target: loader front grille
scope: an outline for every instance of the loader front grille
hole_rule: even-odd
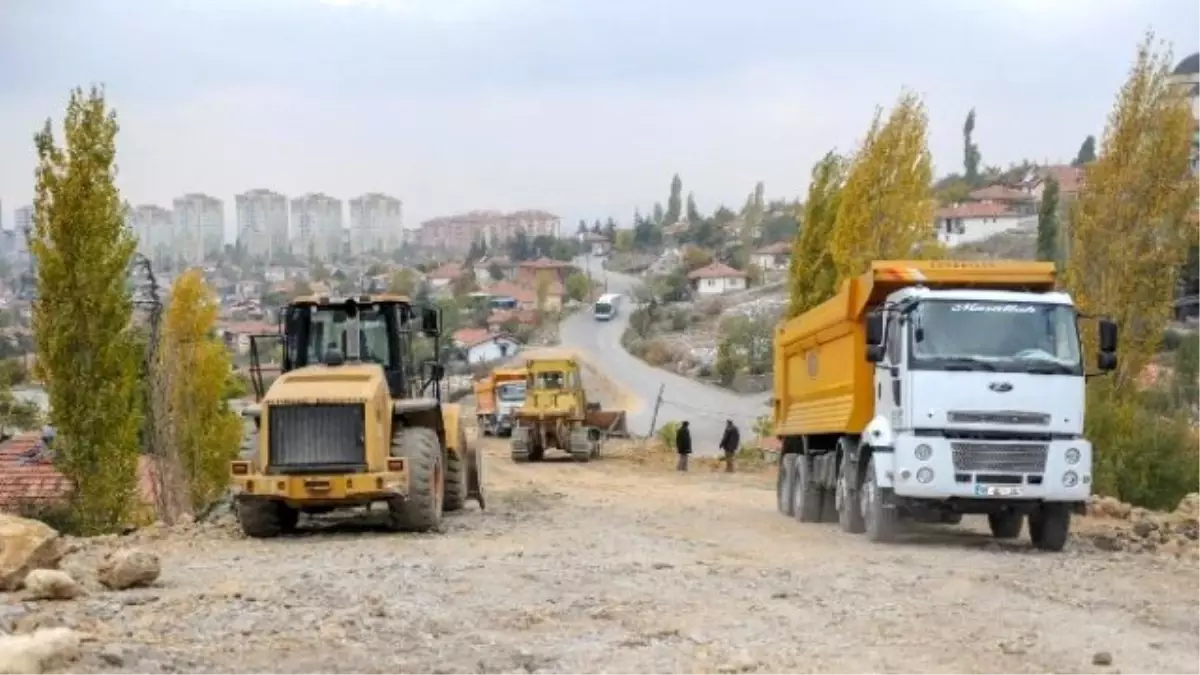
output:
[[[366,466],[365,443],[365,404],[286,404],[270,406],[268,411],[269,443],[269,469],[274,473],[346,472],[364,470]]]
[[[961,441],[951,442],[953,463],[956,471],[965,472],[1018,473],[1034,473],[1039,474],[1044,472],[1048,453],[1048,445],[1036,443],[967,442]]]

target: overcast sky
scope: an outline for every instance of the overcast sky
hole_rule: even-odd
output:
[[[939,174],[961,167],[963,116],[977,107],[977,138],[985,164],[1070,159],[1087,133],[1098,134],[1145,29],[1174,44],[1177,59],[1198,49],[1200,6],[1193,0],[433,0],[0,0],[0,193],[5,227],[12,227],[12,209],[32,199],[33,134],[48,115],[59,122],[71,86],[103,82],[122,122],[118,151],[121,190],[132,203],[163,203],[186,191],[204,191],[231,203],[234,193],[261,186],[293,195],[316,190],[344,198],[379,190],[404,199],[406,224],[469,209],[547,208],[570,222],[612,215],[627,222],[635,207],[666,199],[671,174],[677,171],[704,211],[723,203],[738,207],[757,180],[765,181],[769,198],[803,194],[812,163],[830,148],[851,148],[878,105],[889,105],[905,85],[922,93],[930,111],[932,149]]]

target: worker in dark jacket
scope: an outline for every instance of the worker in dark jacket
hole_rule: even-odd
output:
[[[740,443],[740,432],[732,420],[728,420],[719,446],[723,450],[726,466],[725,471],[730,473],[734,472],[734,458]]]
[[[692,445],[688,421],[683,421],[676,433],[675,438],[675,446],[679,457],[677,467],[679,471],[688,471],[688,458],[692,451]]]

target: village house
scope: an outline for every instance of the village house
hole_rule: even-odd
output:
[[[452,343],[465,353],[467,362],[471,364],[489,363],[507,358],[517,353],[520,349],[520,343],[510,336],[501,332],[497,332],[484,328],[464,328],[455,332],[452,337]]]
[[[540,279],[547,278],[555,280],[560,284],[565,285],[567,276],[570,274],[572,266],[568,263],[543,257],[532,261],[524,261],[519,263],[515,280],[519,283],[534,287]]]
[[[463,274],[464,270],[462,265],[456,262],[449,262],[440,266],[426,275],[426,281],[434,291],[440,290],[448,287]]]
[[[481,291],[491,296],[490,304],[493,308],[500,309],[541,310],[553,312],[560,311],[563,305],[565,292],[563,286],[556,281],[550,281],[546,288],[544,306],[538,308],[538,291],[527,286],[507,281],[499,281]]]
[[[512,261],[508,258],[503,256],[485,256],[474,263],[473,268],[476,279],[482,286],[497,280],[492,278],[492,269],[497,267],[501,274],[501,280],[513,280],[516,275],[516,268]]]
[[[258,321],[241,322],[221,323],[217,325],[216,332],[227,348],[236,354],[244,355],[249,353],[251,344],[251,335],[274,335],[279,333],[279,327],[270,323]]]
[[[789,266],[792,247],[791,242],[777,242],[760,248],[751,255],[751,263],[764,271],[776,271],[785,269]]]
[[[598,233],[590,232],[578,234],[578,237],[581,243],[585,246],[587,251],[591,256],[598,257],[603,257],[608,255],[611,250],[611,243],[608,237]]]
[[[1021,229],[1036,228],[1037,217],[1013,209],[1003,204],[992,202],[967,202],[939,209],[934,213],[938,239],[943,244],[950,247],[981,241],[1000,233]]]
[[[715,261],[706,266],[695,270],[688,274],[688,279],[694,291],[701,295],[715,295],[747,289],[748,276],[744,273],[722,263]]]

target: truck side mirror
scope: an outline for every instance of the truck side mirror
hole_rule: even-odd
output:
[[[1112,371],[1116,369],[1118,362],[1116,353],[1112,351],[1100,351],[1097,356],[1097,366],[1102,371]]]
[[[424,367],[427,373],[427,379],[432,380],[440,380],[444,378],[445,374],[445,367],[442,363],[431,359],[424,362]]]
[[[878,312],[872,312],[866,316],[866,342],[868,346],[881,345],[884,341],[884,318],[882,313]]]
[[[872,363],[879,363],[883,361],[886,350],[885,345],[879,344],[868,344],[866,350],[866,360]]]
[[[1118,345],[1118,329],[1117,325],[1114,321],[1107,319],[1101,319],[1099,322],[1099,351],[1102,353],[1115,353]]]
[[[422,326],[422,333],[426,336],[432,338],[437,337],[440,333],[440,310],[435,307],[424,307],[422,310],[421,320]]]

